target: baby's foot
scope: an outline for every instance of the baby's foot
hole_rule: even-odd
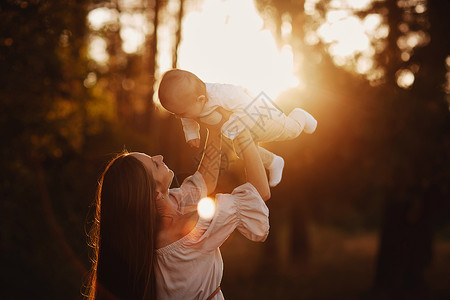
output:
[[[301,124],[299,125],[304,125],[303,131],[308,134],[312,134],[316,129],[317,125],[317,122],[313,116],[304,110],[300,108],[294,108],[289,115],[289,117],[293,118],[295,120]]]
[[[270,187],[273,187],[279,184],[282,178],[282,174],[284,166],[284,160],[281,156],[274,155],[274,157],[269,167],[268,166],[269,176],[269,183]]]

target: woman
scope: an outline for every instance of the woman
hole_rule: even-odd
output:
[[[121,154],[108,164],[99,182],[95,223],[91,232],[95,254],[89,293],[89,299],[224,299],[220,289],[220,283],[223,269],[219,247],[232,232],[236,228],[248,238],[255,241],[264,241],[268,233],[268,210],[264,201],[270,198],[270,192],[265,171],[255,145],[252,140],[248,131],[242,132],[235,140],[242,152],[248,182],[238,187],[230,194],[218,194],[215,201],[216,211],[211,219],[200,218],[195,207],[200,200],[214,191],[219,173],[221,141],[221,136],[217,126],[209,129],[205,150],[197,172],[185,180],[179,189],[169,189],[174,173],[164,164],[162,156],[149,156],[141,153]]]

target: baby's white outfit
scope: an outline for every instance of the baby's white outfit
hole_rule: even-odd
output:
[[[199,121],[212,125],[219,123],[222,116],[216,110],[219,106],[233,113],[228,121],[224,123],[221,130],[223,135],[232,140],[246,128],[249,130],[256,142],[266,142],[288,140],[296,137],[304,130],[306,119],[306,115],[301,118],[289,117],[296,112],[295,108],[288,117],[272,103],[273,102],[263,93],[253,98],[243,87],[228,84],[212,83],[206,83],[206,94],[208,101],[205,102],[204,109],[198,117]],[[181,118],[186,140],[188,141],[200,137],[199,132],[199,125],[194,119]],[[258,147],[264,167],[268,168],[275,155],[262,147]]]
[[[208,298],[220,285],[223,272],[223,262],[219,248],[232,232],[237,228],[244,236],[253,241],[265,241],[269,230],[268,209],[255,187],[248,182],[234,189],[231,194],[217,194],[215,199],[216,209],[214,215],[210,220],[199,218],[197,223],[193,230],[185,236],[171,244],[156,250],[156,258],[155,269],[157,289],[157,299],[196,299],[203,300]],[[197,171],[195,174],[185,179],[180,188],[170,189],[169,193],[171,200],[175,202],[180,214],[191,212],[196,209],[197,202],[206,196],[207,190],[203,177]],[[215,300],[224,299],[221,291],[211,298]]]

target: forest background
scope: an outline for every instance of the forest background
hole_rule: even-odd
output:
[[[225,265],[222,289],[227,299],[450,299],[450,115],[449,110],[450,76],[449,1],[443,0],[254,0],[165,0],[60,0],[5,0],[0,3],[0,129],[2,141],[0,167],[0,225],[1,299],[81,299],[91,265],[87,234],[93,219],[93,202],[98,178],[107,162],[122,149],[163,155],[167,164],[175,173],[174,187],[195,170],[201,150],[189,148],[185,142],[180,122],[161,108],[154,94],[160,74],[169,68],[178,67],[192,70],[204,80],[241,84],[265,95],[287,113],[294,107],[301,107],[312,113],[319,123],[316,133],[265,146],[286,158],[283,182],[274,189],[269,202],[271,229],[268,241],[260,244],[251,243],[235,232],[221,248]],[[218,192],[229,192],[244,181],[242,165],[229,148],[224,148]]]

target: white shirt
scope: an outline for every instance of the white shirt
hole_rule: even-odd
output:
[[[253,241],[265,241],[269,230],[268,209],[254,186],[248,182],[233,190],[232,194],[216,194],[216,210],[212,219],[208,220],[200,218],[192,231],[182,238],[166,246],[156,250],[156,260],[155,269],[158,299],[196,299],[203,300],[210,296],[220,285],[223,272],[223,262],[219,248],[232,232],[237,228],[244,236]],[[201,174],[197,172],[185,180],[180,188],[169,190],[170,197],[178,204],[179,211],[185,213],[192,210],[200,199],[206,196],[206,185]],[[214,296],[213,300],[224,299],[223,294],[220,292]]]
[[[199,120],[207,124],[214,125],[220,122],[221,118],[221,114],[215,111],[219,106],[233,113],[227,122],[222,125],[222,132],[224,136],[232,140],[241,132],[246,128],[251,129],[259,122],[263,124],[260,119],[261,117],[274,119],[284,114],[273,105],[266,95],[253,97],[242,87],[229,84],[211,83],[205,83],[206,87],[207,100],[203,110],[199,116]],[[185,134],[186,141],[192,140],[200,137],[199,132],[199,125],[194,119],[182,118],[181,120]]]

